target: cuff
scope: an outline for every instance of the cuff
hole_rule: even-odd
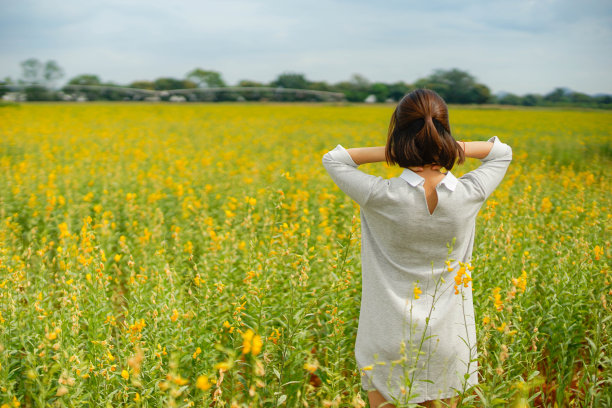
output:
[[[329,153],[332,159],[336,161],[341,162],[356,168],[358,166],[353,160],[347,150],[342,146],[339,143],[336,148],[330,151]]]
[[[505,154],[504,142],[503,144],[496,135],[487,140],[493,143],[493,146],[490,151],[485,157],[480,160],[482,161],[487,161],[501,156]]]

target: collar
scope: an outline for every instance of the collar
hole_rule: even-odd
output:
[[[425,179],[412,170],[405,168],[400,177],[406,181],[411,185],[415,187],[423,183]],[[445,176],[440,183],[445,185],[449,190],[454,191],[456,186],[458,182],[457,178],[448,170]]]

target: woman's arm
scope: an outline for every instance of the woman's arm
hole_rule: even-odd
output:
[[[459,144],[464,150],[466,157],[481,159],[487,156],[493,147],[493,143],[488,141],[477,141],[467,142],[459,141]]]
[[[385,154],[385,146],[378,146],[374,147],[363,147],[346,149],[354,162],[358,165],[369,163],[382,162],[386,161]],[[459,141],[459,145],[463,148],[467,157],[481,159],[487,156],[493,147],[493,143],[488,141],[475,141],[467,142]],[[423,170],[419,167],[415,167],[416,170]]]
[[[385,146],[378,146],[374,147],[367,147],[353,148],[347,149],[347,151],[355,163],[358,165],[369,163],[381,162],[386,160],[385,155]]]
[[[353,161],[358,165],[367,163],[386,162],[385,151],[386,146],[378,146],[376,147],[371,147],[351,148],[347,150]],[[419,166],[408,167],[413,171],[418,172],[423,171],[423,167]],[[442,168],[441,166],[436,165],[431,168],[435,170]]]
[[[502,180],[512,160],[512,148],[508,145],[500,141],[497,136],[493,136],[487,142],[465,142],[466,156],[480,159],[482,163],[479,167],[463,175],[461,178],[474,185],[479,196],[484,201],[492,193]]]
[[[386,162],[385,151],[386,146],[378,146],[376,147],[369,147],[351,148],[347,150],[353,161],[358,165],[367,163]],[[418,172],[423,171],[423,167],[419,166],[408,167],[413,171]],[[435,165],[431,167],[434,170],[440,169],[442,166]]]

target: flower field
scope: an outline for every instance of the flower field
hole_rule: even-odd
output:
[[[177,407],[365,407],[367,399],[353,353],[361,297],[359,208],[335,186],[321,164],[322,155],[339,144],[348,147],[384,145],[392,106],[87,104],[0,106],[0,407],[84,406]],[[463,140],[486,140],[494,134],[513,148],[513,160],[503,182],[483,206],[477,221],[471,275],[477,321],[480,385],[464,394],[461,407],[543,406],[548,407],[612,406],[612,359],[611,338],[612,279],[610,268],[612,113],[593,111],[452,109],[449,113],[454,137]],[[402,170],[379,163],[359,167],[372,174],[395,178]],[[479,165],[479,160],[471,159],[451,171],[458,177]]]

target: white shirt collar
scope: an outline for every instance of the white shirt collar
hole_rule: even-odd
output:
[[[405,168],[400,177],[406,181],[411,185],[415,187],[424,182],[425,179],[412,170]],[[454,191],[456,186],[458,182],[457,178],[448,170],[445,176],[440,183],[445,185],[449,190]]]

